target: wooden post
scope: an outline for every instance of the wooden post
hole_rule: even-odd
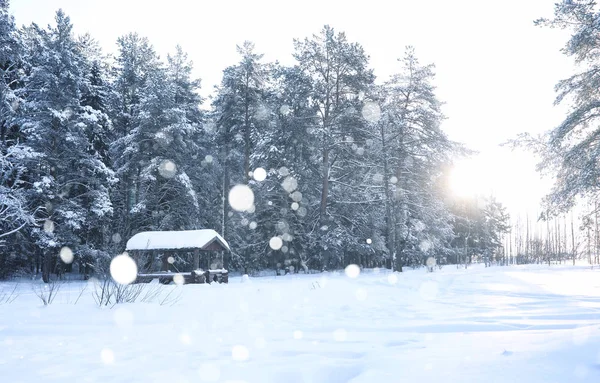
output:
[[[195,270],[199,269],[200,265],[199,264],[200,261],[199,256],[199,249],[195,248],[197,249],[194,249],[193,262],[193,270]]]

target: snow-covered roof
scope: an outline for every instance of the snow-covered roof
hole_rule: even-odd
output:
[[[215,250],[209,245],[216,243],[226,250],[229,250],[229,246],[225,239],[218,234],[215,230],[209,229],[203,229],[201,230],[175,231],[156,231],[140,232],[129,239],[126,246],[126,250],[164,250],[187,249]]]

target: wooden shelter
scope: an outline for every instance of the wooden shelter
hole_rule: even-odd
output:
[[[216,281],[227,282],[227,270],[223,269],[223,258],[221,254],[221,269],[211,268],[209,259],[206,271],[200,269],[200,252],[219,252],[230,251],[229,245],[222,236],[212,229],[204,229],[200,230],[176,231],[156,231],[140,232],[127,241],[126,250],[131,253],[138,264],[139,270],[142,255],[150,253],[150,261],[146,268],[153,268],[155,258],[159,255],[162,260],[162,272],[155,272],[151,269],[149,273],[138,273],[138,281],[144,281],[159,278],[164,282],[172,280],[175,275],[183,275],[185,280],[198,283]],[[172,272],[169,268],[170,263],[168,261],[170,254],[193,252],[193,270],[186,272]]]

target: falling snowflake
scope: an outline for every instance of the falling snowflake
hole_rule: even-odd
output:
[[[300,202],[302,199],[302,193],[299,191],[294,191],[291,195],[292,200],[296,202]]]
[[[360,269],[358,265],[354,264],[350,264],[345,268],[345,272],[346,276],[353,279],[358,277],[360,273]]]
[[[50,220],[45,220],[44,223],[44,231],[47,233],[53,233],[55,228],[54,222]]]
[[[135,262],[126,252],[122,254],[117,256],[111,261],[110,266],[110,272],[112,277],[117,283],[125,285],[131,283],[136,280],[137,274],[137,266]]]
[[[165,160],[160,163],[160,164],[158,168],[159,173],[162,177],[167,178],[172,178],[176,175],[177,171],[177,167],[174,162],[173,162],[169,160]]]
[[[283,242],[281,238],[279,237],[272,237],[269,242],[269,246],[274,250],[279,250],[283,246]]]
[[[297,181],[294,177],[290,176],[287,176],[282,183],[282,187],[289,193],[291,193],[295,190],[296,190],[298,185]]]
[[[265,169],[258,167],[260,168],[256,168],[253,173],[253,177],[256,181],[261,182],[265,180],[267,176]]]
[[[62,247],[60,251],[60,257],[63,262],[67,264],[71,264],[72,263],[74,258],[72,250],[68,247]]]
[[[289,169],[285,167],[281,167],[278,171],[279,175],[283,177],[285,177],[289,175]]]
[[[371,123],[375,123],[378,122],[381,117],[381,110],[378,104],[374,102],[370,101],[369,101],[364,104],[364,105],[362,109],[362,115],[364,119]]]
[[[231,189],[229,193],[228,200],[230,205],[234,210],[243,212],[244,211],[249,211],[253,207],[254,201],[254,194],[252,190],[246,185],[238,184]]]
[[[113,364],[115,360],[115,358],[114,354],[112,350],[107,348],[105,348],[101,350],[100,356],[103,363],[108,365],[109,364]]]

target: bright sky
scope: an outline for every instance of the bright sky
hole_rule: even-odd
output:
[[[554,0],[515,0],[493,1],[469,0],[372,0],[368,1],[338,0],[306,0],[299,2],[276,0],[234,0],[212,1],[181,0],[12,0],[11,8],[18,25],[34,22],[43,25],[53,22],[54,12],[60,7],[71,17],[76,33],[88,32],[100,41],[107,52],[115,51],[117,37],[133,31],[148,37],[162,57],[180,43],[194,61],[197,76],[202,78],[205,96],[219,83],[224,67],[237,63],[236,45],[250,39],[269,62],[276,59],[285,64],[292,64],[293,38],[303,38],[319,32],[324,23],[345,32],[350,40],[361,43],[371,58],[371,65],[381,81],[397,70],[397,58],[402,56],[406,45],[414,45],[422,63],[436,63],[439,98],[447,103],[444,110],[448,118],[443,127],[452,139],[462,142],[482,153],[461,166],[458,177],[474,192],[487,193],[491,191],[515,213],[535,208],[548,183],[541,182],[534,170],[534,161],[529,155],[513,153],[496,145],[524,131],[541,132],[556,126],[564,115],[565,109],[553,107],[554,85],[573,71],[571,61],[559,52],[567,37],[564,32],[534,27],[533,19],[552,16]]]

